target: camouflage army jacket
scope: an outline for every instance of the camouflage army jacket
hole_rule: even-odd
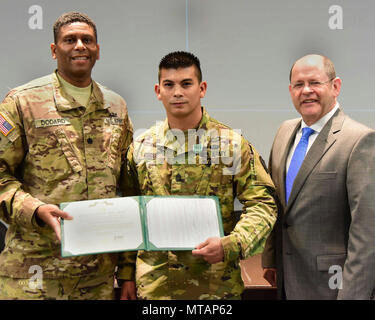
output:
[[[129,271],[122,268],[120,255],[108,254],[68,258],[61,258],[60,245],[53,231],[47,226],[41,227],[36,223],[34,213],[39,206],[45,203],[58,204],[62,202],[115,197],[117,192],[121,165],[124,161],[125,152],[132,140],[132,125],[128,116],[125,101],[117,94],[94,82],[91,96],[87,108],[81,106],[70,96],[63,91],[55,73],[32,81],[9,92],[0,106],[0,119],[6,127],[0,133],[0,218],[9,224],[4,251],[0,254],[0,274],[16,278],[30,278],[29,268],[35,264],[42,268],[44,278],[56,278],[86,275],[94,272],[112,274],[116,264],[120,265],[119,276],[126,279],[129,275]]]
[[[129,148],[127,156],[127,171],[121,180],[128,195],[136,194],[149,195],[217,195],[220,203],[225,236],[221,239],[225,255],[224,261],[211,265],[201,258],[193,257],[191,251],[149,252],[139,250],[136,263],[136,277],[138,296],[145,299],[198,299],[239,298],[243,290],[239,261],[262,251],[266,240],[276,220],[276,207],[273,196],[274,186],[270,177],[263,166],[256,150],[238,133],[210,117],[203,108],[203,116],[197,129],[186,132],[170,130],[167,121],[159,123],[140,136]],[[234,213],[234,200],[236,196],[243,205],[242,215],[237,223]]]

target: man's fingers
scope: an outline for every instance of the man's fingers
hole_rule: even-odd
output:
[[[191,254],[198,256],[203,256],[207,254],[207,250],[209,243],[209,242],[207,239],[205,242],[201,243],[195,247],[197,248],[191,252],[193,253]]]
[[[213,245],[213,241],[212,238],[208,238],[206,241],[198,245],[195,250],[192,251],[193,255],[203,255],[203,256],[211,254],[214,251],[212,245]]]
[[[58,240],[61,241],[61,238],[60,223],[59,219],[62,218],[69,220],[73,219],[73,217],[71,216],[66,212],[59,209],[56,205],[47,204],[41,206],[37,209],[36,213],[40,219],[44,221],[48,226],[50,226],[55,233]]]
[[[47,204],[39,207],[38,208],[36,212],[39,217],[44,220],[44,218],[50,216],[63,218],[67,220],[70,220],[74,218],[68,214],[70,213],[68,213],[59,209],[60,208],[55,205]]]
[[[208,240],[205,241],[197,245],[196,248],[198,250],[203,248],[208,245],[209,241],[208,243]]]
[[[216,237],[211,237],[213,238],[209,238],[204,242],[198,245],[195,250],[192,251],[193,256],[200,256],[206,261],[211,264],[223,261],[224,257],[224,251],[221,242],[220,238]]]
[[[72,220],[73,218],[73,217],[69,215],[70,214],[66,212],[61,210],[60,209],[56,207],[55,210],[51,211],[51,214],[56,217],[62,218],[68,220]]]
[[[66,220],[72,220],[73,218],[73,217],[69,215],[69,213],[60,210],[58,216]]]
[[[55,228],[57,229],[54,229],[56,236],[59,242],[61,242],[61,233],[60,228]]]
[[[192,251],[192,254],[195,256],[205,256],[206,254],[206,249],[196,249]]]
[[[203,243],[202,243],[195,248],[198,248],[192,251],[193,256],[198,256],[203,257],[203,259],[210,263],[211,259],[211,255],[213,254],[213,251],[211,247],[210,246],[210,242],[211,241],[207,240]]]
[[[51,221],[51,224],[50,225],[54,232],[55,232],[57,238],[61,243],[61,237],[60,222],[55,218],[53,218],[51,219],[56,221]]]

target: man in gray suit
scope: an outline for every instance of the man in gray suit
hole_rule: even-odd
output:
[[[284,294],[287,299],[369,299],[375,284],[375,131],[349,118],[341,109],[337,101],[341,87],[341,79],[336,76],[333,64],[328,58],[318,55],[308,55],[296,61],[291,70],[289,90],[295,108],[303,118],[285,121],[278,130],[272,147],[269,164],[272,178],[276,186],[279,200],[279,212],[277,224],[267,242],[262,259],[265,277],[273,286],[277,283],[280,298]]]

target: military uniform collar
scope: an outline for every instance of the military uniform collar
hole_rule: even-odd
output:
[[[197,128],[196,129],[192,129],[194,133],[199,131],[204,133],[200,135],[200,141],[194,141],[188,140],[188,134],[183,132],[182,130],[176,130],[174,133],[169,126],[168,121],[167,117],[158,129],[157,127],[156,137],[157,141],[156,142],[157,147],[161,147],[171,149],[177,151],[177,155],[182,153],[189,152],[197,153],[200,152],[209,145],[210,140],[210,135],[207,135],[207,125],[210,119],[210,117],[204,107],[202,107],[202,117]],[[184,135],[183,143],[180,142],[177,137],[179,135]],[[168,135],[172,134],[172,136]]]
[[[80,108],[82,107],[75,99],[64,91],[58,79],[57,74],[57,69],[52,75],[51,75],[55,101],[57,110],[62,111],[67,111]],[[86,113],[91,109],[90,111],[94,111],[100,109],[107,109],[109,106],[104,103],[103,95],[100,89],[98,84],[92,79],[93,88],[87,108]]]

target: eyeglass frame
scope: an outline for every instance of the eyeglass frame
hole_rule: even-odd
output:
[[[330,82],[337,78],[335,77],[324,82],[316,81],[308,81],[308,87],[311,88],[319,88],[325,84]],[[299,91],[305,88],[306,86],[305,82],[298,82],[294,84],[290,83],[292,89],[296,91]],[[301,87],[296,87],[297,84],[301,84]]]

